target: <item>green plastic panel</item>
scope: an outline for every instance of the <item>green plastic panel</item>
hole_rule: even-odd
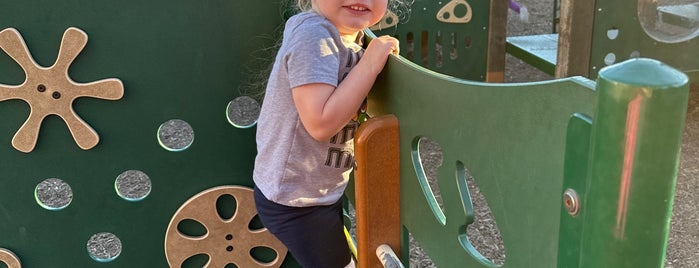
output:
[[[76,82],[85,83],[107,78],[117,78],[123,82],[125,94],[120,100],[112,101],[81,97],[73,103],[73,108],[100,136],[99,145],[85,152],[77,146],[63,121],[57,116],[48,116],[41,127],[37,147],[30,153],[21,153],[11,146],[12,137],[29,115],[29,106],[21,100],[0,101],[0,248],[7,248],[19,257],[24,267],[165,267],[164,238],[170,219],[184,201],[203,190],[220,185],[252,185],[251,176],[255,152],[254,129],[237,129],[226,119],[226,108],[229,102],[240,95],[250,70],[259,70],[258,51],[273,46],[276,39],[273,35],[283,20],[279,1],[133,1],[28,0],[24,1],[4,1],[0,10],[0,29],[15,28],[20,32],[34,59],[42,66],[51,66],[56,59],[64,30],[75,26],[88,34],[88,43],[69,68],[68,75]],[[64,210],[52,211],[43,208],[35,202],[34,190],[40,182],[49,178],[60,178],[72,187],[72,202]],[[171,119],[183,119],[193,128],[195,139],[189,148],[180,152],[170,152],[159,145],[157,132],[160,125]],[[141,170],[152,180],[152,192],[140,202],[125,201],[115,192],[115,178],[126,170]],[[101,264],[91,259],[86,248],[89,237],[100,232],[110,232],[120,239],[123,248],[120,256],[113,261]],[[19,85],[26,79],[21,67],[5,53],[0,53],[0,84]]]
[[[552,267],[556,265],[559,222],[559,215],[567,126],[570,119],[576,112],[593,116],[595,98],[594,83],[583,78],[577,78],[525,84],[491,84],[468,82],[429,72],[404,60],[392,59],[371,98],[369,107],[379,113],[393,113],[399,118],[401,130],[401,212],[402,222],[429,255],[438,267],[488,267],[488,261],[478,261],[477,254],[468,252],[464,235],[469,218],[461,198],[466,194],[459,188],[465,169],[474,177],[492,212],[503,239],[506,253],[505,267]],[[415,152],[417,139],[427,137],[439,144],[443,152],[443,163],[437,172],[440,193],[444,203],[444,226],[431,207],[419,181],[425,174],[417,174],[412,156]]]
[[[640,57],[656,59],[682,71],[687,71],[699,69],[699,59],[696,55],[696,51],[699,51],[699,43],[696,37],[692,40],[676,43],[665,43],[657,41],[646,34],[639,22],[637,9],[639,0],[605,1],[600,0],[596,2],[591,53],[589,75],[592,79],[596,78],[601,68],[634,57]]]
[[[383,29],[372,29],[377,36],[388,35],[397,37],[400,41],[400,54],[415,63],[431,70],[456,77],[476,81],[485,81],[488,45],[490,1],[445,0],[441,1],[415,0],[405,19],[394,26]],[[438,20],[438,16],[442,10],[454,12],[450,18],[455,20],[460,18],[468,22],[450,23]]]
[[[425,70],[405,60],[392,58],[370,100],[369,107],[378,113],[394,113],[400,121],[401,141],[401,221],[438,267],[491,267],[498,266],[482,256],[470,243],[466,230],[474,216],[466,179],[467,174],[474,177],[492,212],[503,239],[506,255],[504,267],[572,267],[558,259],[562,256],[576,260],[594,260],[594,264],[582,263],[582,267],[616,267],[633,259],[634,254],[645,254],[644,261],[663,262],[668,228],[659,222],[669,223],[671,205],[661,200],[672,199],[677,172],[677,161],[688,91],[687,78],[684,74],[652,60],[634,60],[611,67],[600,96],[592,81],[578,77],[544,82],[507,85],[478,83],[455,79]],[[632,156],[638,159],[632,179],[643,187],[633,193],[633,200],[648,198],[644,206],[653,209],[644,213],[637,205],[629,205],[628,232],[624,239],[652,239],[652,244],[625,243],[606,236],[610,229],[597,220],[617,212],[617,206],[608,198],[598,198],[589,194],[600,194],[619,186],[613,178],[606,180],[587,171],[592,164],[622,165],[624,159],[615,158],[616,154],[606,150],[593,150],[594,158],[587,158],[589,148],[615,148],[615,138],[593,133],[605,133],[613,128],[623,131],[627,127],[623,121],[608,122],[606,117],[615,115],[607,109],[627,111],[626,103],[617,100],[625,89],[624,84],[630,84],[633,92],[643,92],[645,109],[639,120],[638,152]],[[443,211],[436,203],[425,180],[426,176],[419,154],[419,140],[426,137],[437,142],[443,152],[443,164],[437,169],[437,183],[443,203]],[[576,203],[590,201],[584,223],[561,218],[564,190],[569,187],[577,190],[580,198]],[[622,246],[621,257],[598,259],[607,256],[594,249],[606,242]],[[655,188],[645,171],[664,178],[661,193],[653,193]],[[597,233],[580,237],[573,235],[588,231]],[[643,224],[645,216],[653,217],[653,223]],[[676,107],[665,113],[663,104]],[[589,118],[594,118],[605,124],[597,125]],[[655,78],[644,74],[659,73]],[[663,152],[661,157],[654,154],[658,150]],[[575,243],[581,238],[585,243]]]
[[[577,198],[568,199],[569,205],[576,205],[578,212],[562,209],[558,262],[558,267],[662,267],[665,261],[665,253],[679,161],[679,154],[689,91],[687,77],[684,73],[652,60],[638,58],[605,68],[601,71],[597,84],[599,95],[594,120],[576,117],[571,120],[567,146],[564,186],[565,193],[572,191]]]
[[[643,266],[662,267],[664,263],[680,155],[689,91],[688,79],[685,74],[659,62],[645,59],[627,61],[601,70],[598,80],[599,97],[592,127],[588,185],[583,221],[580,267],[639,267]]]

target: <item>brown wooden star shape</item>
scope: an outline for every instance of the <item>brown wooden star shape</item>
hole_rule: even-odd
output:
[[[89,150],[98,144],[100,136],[74,112],[72,105],[73,101],[80,97],[88,97],[112,100],[118,100],[123,96],[124,90],[122,82],[118,79],[111,78],[83,84],[72,81],[68,74],[68,68],[85,46],[87,42],[87,34],[78,28],[70,27],[64,33],[57,58],[53,66],[47,68],[39,65],[35,62],[19,32],[13,28],[8,28],[0,32],[0,47],[21,66],[25,73],[25,81],[21,84],[16,86],[0,84],[0,102],[12,99],[19,99],[28,103],[31,110],[29,117],[16,133],[12,140],[13,147],[20,151],[27,153],[32,151],[36,145],[41,124],[45,117],[52,114],[57,115],[65,121],[77,145],[84,150]]]

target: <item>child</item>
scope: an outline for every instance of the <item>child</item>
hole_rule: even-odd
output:
[[[363,38],[362,30],[378,22],[387,11],[387,0],[298,0],[297,6],[303,11],[291,17],[286,23],[281,46],[276,57],[269,79],[257,127],[257,155],[254,168],[255,200],[260,218],[269,231],[283,242],[298,262],[305,268],[332,268],[355,267],[343,232],[342,204],[341,198],[348,182],[349,173],[354,165],[353,152],[353,136],[359,124],[354,118],[390,54],[398,54],[398,41],[392,37],[384,36],[373,39],[364,51],[361,45]]]

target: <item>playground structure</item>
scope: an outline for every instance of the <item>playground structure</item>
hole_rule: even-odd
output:
[[[252,187],[251,173],[254,154],[254,120],[239,119],[255,112],[255,100],[237,91],[249,69],[258,69],[255,52],[274,43],[274,33],[283,20],[284,8],[274,1],[215,1],[206,4],[183,1],[153,1],[138,4],[35,0],[11,3],[0,11],[0,31],[0,45],[8,55],[0,55],[0,101],[1,126],[0,175],[0,266],[20,267],[166,267],[174,255],[186,267],[201,267],[209,260],[223,265],[246,257],[278,267],[297,267],[292,258],[284,258],[284,250],[271,244],[256,219],[240,216],[240,212],[250,213],[244,190],[235,187]],[[478,81],[501,79],[505,47],[504,32],[495,31],[505,3],[470,2],[468,8],[457,4],[449,17],[464,18],[472,12],[467,24],[436,21],[434,14],[448,4],[416,1],[410,22],[384,30],[407,38],[412,28],[414,48],[402,47],[406,58],[392,58],[370,98],[369,108],[377,117],[365,124],[357,137],[357,199],[348,188],[348,195],[357,207],[359,266],[376,268],[375,247],[387,243],[407,262],[407,232],[418,240],[439,267],[494,266],[471,246],[464,229],[473,219],[466,177],[473,176],[487,199],[507,249],[506,267],[593,267],[662,264],[676,174],[678,153],[689,85],[685,75],[655,61],[637,60],[609,67],[597,83],[581,77],[509,85],[462,80],[435,72]],[[69,99],[73,84],[111,82],[115,88],[110,101],[88,98],[70,99],[68,113],[55,116],[23,125],[47,101]],[[444,208],[440,208],[426,179],[418,153],[424,137],[437,141],[444,150],[444,166],[439,169],[438,181]],[[674,45],[655,44],[662,62],[673,62],[673,56],[683,57],[680,68],[695,80],[698,62],[682,53],[696,50],[696,42]],[[47,75],[30,97],[9,94],[25,81],[25,72],[34,65],[27,55],[40,66],[64,67],[65,73]],[[251,20],[252,9],[265,19]],[[434,71],[426,70],[405,59],[410,59]],[[40,78],[27,72],[26,81]],[[57,84],[53,81],[67,78],[67,83]],[[73,131],[75,125],[89,131]]]
[[[601,68],[632,58],[643,57],[661,59],[667,64],[684,71],[697,70],[696,61],[692,56],[696,48],[696,42],[689,41],[699,34],[699,2],[691,0],[663,0],[657,1],[640,0],[636,1],[560,1],[559,17],[554,16],[554,33],[507,38],[507,52],[558,78],[580,75],[594,79]],[[559,1],[552,1],[555,5],[554,10],[559,7]]]

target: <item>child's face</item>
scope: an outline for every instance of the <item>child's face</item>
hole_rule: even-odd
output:
[[[387,0],[312,0],[313,9],[321,14],[334,24],[342,35],[351,34],[355,34],[360,31],[379,22],[386,12],[387,8]]]

